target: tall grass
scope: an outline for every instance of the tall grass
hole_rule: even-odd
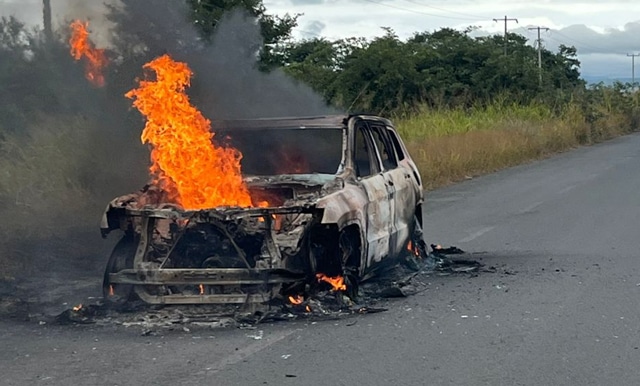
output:
[[[23,133],[6,132],[0,139],[0,219],[0,275],[0,279],[16,272],[23,272],[35,268],[41,269],[52,263],[49,257],[56,256],[70,263],[80,256],[86,257],[95,246],[85,242],[84,234],[93,234],[97,236],[101,210],[110,198],[97,190],[95,186],[108,186],[106,182],[96,183],[108,174],[105,149],[95,145],[95,131],[89,130],[95,123],[78,116],[31,116],[31,123]]]
[[[597,118],[593,119],[592,114],[585,113],[584,107],[576,102],[568,103],[559,113],[544,105],[535,103],[527,106],[505,104],[501,102],[496,102],[485,107],[466,109],[428,109],[422,106],[416,115],[395,122],[421,172],[426,188],[431,189],[464,179],[544,157],[578,146],[600,141],[638,129],[637,116],[634,109],[621,111],[596,105]]]
[[[553,118],[553,113],[549,107],[539,104],[534,104],[527,106],[523,106],[515,104],[507,105],[496,102],[485,107],[459,108],[450,109],[446,108],[430,109],[425,106],[419,106],[416,114],[400,120],[399,130],[404,139],[410,141],[425,138],[444,136],[482,130],[494,130],[498,127],[506,127],[524,122],[547,122]]]

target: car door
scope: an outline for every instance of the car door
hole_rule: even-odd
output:
[[[383,178],[385,179],[389,195],[390,207],[390,217],[389,221],[390,231],[390,253],[394,255],[400,254],[406,246],[407,240],[409,240],[414,215],[416,198],[412,180],[411,172],[405,168],[400,164],[392,142],[388,128],[381,123],[371,120],[368,124],[371,135],[381,161]]]
[[[387,182],[383,174],[378,154],[369,130],[365,121],[355,121],[354,132],[353,161],[357,180],[366,194],[367,200],[364,210],[366,214],[366,234],[367,250],[365,266],[365,270],[389,255],[390,235],[389,221],[391,217],[391,207]]]

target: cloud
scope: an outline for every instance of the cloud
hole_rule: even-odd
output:
[[[541,31],[541,37],[544,48],[556,53],[561,44],[576,47],[579,61],[581,62],[581,73],[585,76],[598,76],[614,78],[622,78],[630,76],[630,61],[626,53],[640,53],[640,43],[637,38],[640,33],[640,21],[628,23],[623,28],[610,28],[604,29],[600,32],[586,25],[573,25],[563,28],[552,28],[548,31]],[[534,44],[537,37],[537,31],[527,29],[534,27],[545,25],[545,23],[540,24],[522,25],[516,28],[510,28],[509,31],[527,37],[530,44]],[[496,33],[495,31],[477,30],[473,32],[473,36],[484,36]]]
[[[304,24],[300,32],[304,34],[307,38],[319,37],[326,26],[326,24],[322,22],[317,20],[313,20]]]
[[[621,54],[640,51],[640,43],[637,38],[640,34],[640,21],[625,24],[621,29],[608,28],[605,33],[600,33],[592,29],[585,25],[576,25],[570,26],[559,31],[551,31],[551,37],[555,40],[563,40],[568,42],[564,44],[573,45],[577,48],[579,53],[588,54],[596,53],[613,54]]]
[[[631,62],[630,58],[622,55],[604,54],[586,54],[580,56],[579,59],[581,62],[581,73],[585,78],[594,77],[598,77],[614,79],[631,78]],[[636,74],[640,69],[640,65],[636,69]]]
[[[561,44],[568,46],[575,46],[579,55],[602,54],[614,54],[618,55],[623,54],[640,52],[640,42],[637,37],[640,35],[640,21],[636,21],[625,24],[622,28],[604,28],[596,30],[596,28],[581,24],[572,25],[564,28],[552,28],[547,31],[541,31],[541,38],[545,47],[554,50]],[[537,31],[527,29],[535,27],[541,24],[529,25],[511,29],[510,32],[516,33],[527,37],[532,44],[537,37]]]

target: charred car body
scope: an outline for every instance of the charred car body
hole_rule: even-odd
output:
[[[347,291],[353,293],[359,281],[370,276],[387,261],[409,254],[424,254],[422,235],[422,185],[417,168],[389,120],[366,115],[215,122],[216,136],[241,151],[244,180],[254,202],[268,202],[264,207],[219,207],[189,212],[171,204],[162,204],[162,191],[148,186],[140,192],[116,198],[107,206],[101,225],[103,236],[114,230],[122,230],[125,234],[114,249],[105,272],[103,289],[105,299],[111,303],[125,302],[135,297],[152,304],[257,303],[301,293],[319,284],[318,277],[342,277]]]

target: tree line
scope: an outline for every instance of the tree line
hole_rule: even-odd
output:
[[[259,18],[265,38],[258,64],[265,70],[280,68],[293,77],[309,85],[323,96],[328,103],[346,111],[364,111],[382,114],[411,113],[417,104],[433,107],[458,107],[482,104],[500,98],[523,104],[534,102],[557,103],[559,99],[567,100],[572,93],[585,89],[586,84],[580,77],[580,64],[575,46],[560,45],[557,52],[541,49],[542,83],[539,80],[537,49],[527,44],[526,37],[516,34],[485,36],[473,36],[473,27],[462,30],[444,28],[431,32],[417,32],[409,39],[401,40],[391,28],[384,28],[385,35],[368,40],[360,37],[332,40],[321,37],[299,40],[292,39],[291,34],[300,15],[286,15],[280,18],[268,15],[261,0],[190,0],[195,22],[206,36],[213,33],[220,12],[237,7],[243,7]],[[509,54],[504,54],[505,43]]]
[[[580,65],[575,47],[560,45],[556,53],[542,48],[542,83],[539,79],[537,49],[528,44],[524,36],[513,34],[488,36],[474,36],[472,27],[462,30],[444,28],[431,32],[417,32],[408,39],[401,39],[388,27],[382,36],[369,39],[359,37],[331,40],[321,37],[298,40],[292,38],[292,31],[297,25],[299,15],[276,16],[269,14],[261,0],[184,0],[179,11],[174,1],[154,2],[154,12],[163,15],[164,24],[149,16],[149,3],[140,1],[122,0],[120,7],[110,7],[107,17],[113,24],[111,58],[119,58],[110,67],[112,93],[119,96],[130,88],[146,60],[167,50],[166,30],[188,10],[188,18],[198,32],[198,39],[176,28],[173,47],[206,45],[214,38],[218,23],[225,13],[233,9],[243,9],[258,20],[263,39],[257,46],[237,48],[256,52],[256,66],[263,72],[279,70],[308,85],[321,95],[327,103],[343,111],[398,115],[412,113],[417,107],[452,108],[484,105],[497,99],[522,104],[537,102],[558,106],[593,89],[604,89],[603,85],[589,88],[580,77]],[[59,91],[56,82],[65,83],[65,77],[71,76],[73,63],[66,53],[65,31],[58,31],[55,41],[45,43],[41,32],[32,30],[14,18],[3,18],[0,22],[0,77],[3,126],[18,126],[34,110],[46,112],[54,109],[72,111],[83,108],[82,99],[73,96],[89,92],[86,86],[71,85],[84,90],[69,90],[53,98],[50,94]],[[38,90],[30,93],[12,92],[17,89]],[[506,42],[508,55],[503,54]]]

